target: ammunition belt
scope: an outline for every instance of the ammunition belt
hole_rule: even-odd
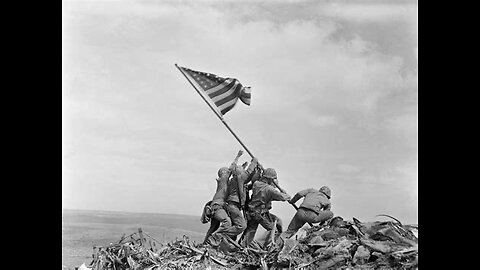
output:
[[[263,214],[269,211],[269,209],[265,207],[267,206],[264,204],[259,205],[253,206],[249,205],[249,211],[252,212],[256,212],[262,214]]]

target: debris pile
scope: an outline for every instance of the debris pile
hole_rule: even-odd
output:
[[[103,270],[108,269],[144,269],[148,270],[169,269],[418,269],[418,227],[414,225],[403,225],[399,220],[390,221],[361,222],[353,217],[353,221],[345,221],[340,217],[334,217],[328,224],[315,226],[299,232],[289,239],[285,239],[282,234],[274,241],[263,243],[255,241],[248,247],[242,248],[233,240],[225,238],[221,245],[216,248],[196,243],[185,236],[170,243],[162,244],[141,230],[128,236],[123,236],[118,243],[114,243],[103,247],[94,247],[93,259],[89,266],[82,265],[79,269]]]

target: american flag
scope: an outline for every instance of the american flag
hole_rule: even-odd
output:
[[[198,90],[202,90],[211,100],[216,106],[221,114],[224,115],[234,107],[239,98],[245,105],[250,105],[251,99],[251,92],[250,87],[244,87],[237,79],[231,78],[223,78],[210,73],[201,72],[178,66],[189,79],[197,88]]]

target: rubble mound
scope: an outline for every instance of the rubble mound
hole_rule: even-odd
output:
[[[403,225],[399,220],[389,221],[361,222],[355,218],[351,221],[344,220],[340,217],[334,217],[328,224],[314,226],[307,229],[302,229],[289,239],[285,239],[282,234],[273,241],[273,235],[268,236],[266,243],[254,241],[249,247],[243,248],[231,239],[225,239],[220,246],[215,248],[190,241],[187,236],[168,243],[161,243],[141,230],[130,235],[122,237],[119,242],[102,247],[94,247],[93,259],[88,267],[84,264],[78,269],[83,270],[90,269],[94,270],[115,269],[143,269],[148,270],[171,269],[418,269],[418,225]]]

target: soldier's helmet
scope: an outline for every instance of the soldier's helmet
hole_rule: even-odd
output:
[[[329,187],[325,186],[324,186],[320,188],[319,191],[326,195],[329,200],[331,197],[331,191]]]
[[[223,167],[219,169],[218,172],[218,176],[221,177],[224,175],[228,174],[230,173],[229,168],[225,167]]]
[[[276,169],[270,168],[268,168],[264,171],[263,176],[264,177],[269,179],[273,179],[272,180],[277,178],[277,174],[275,170]]]

